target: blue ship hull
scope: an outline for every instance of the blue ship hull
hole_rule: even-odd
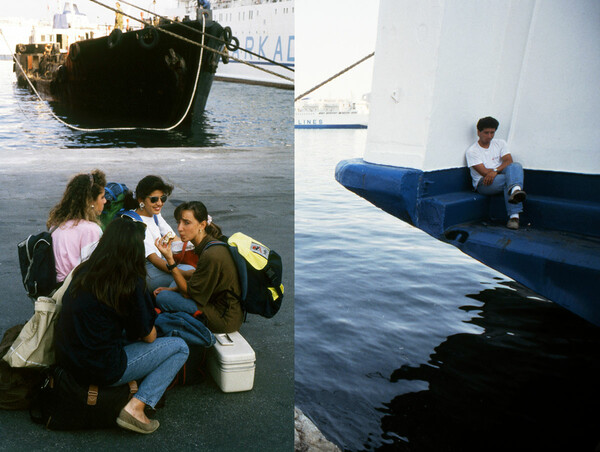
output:
[[[414,169],[371,164],[359,159],[341,161],[336,168],[336,179],[344,186],[387,212],[441,240],[451,244],[472,257],[512,278],[548,299],[600,326],[600,298],[597,287],[600,275],[600,176],[548,171],[525,170],[525,189],[528,195],[521,218],[521,228],[516,231],[505,228],[507,217],[502,196],[487,197],[472,191],[468,167],[426,172]]]

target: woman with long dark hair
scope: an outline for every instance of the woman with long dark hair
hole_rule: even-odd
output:
[[[46,226],[51,230],[57,277],[57,282],[62,282],[65,278],[89,253],[102,234],[99,218],[106,202],[105,195],[106,178],[103,172],[97,169],[89,173],[84,173],[74,176],[67,185],[61,201],[50,210]]]
[[[222,233],[220,227],[213,223],[204,204],[198,201],[182,203],[175,209],[175,215],[181,240],[192,242],[199,257],[196,269],[188,280],[184,274],[175,264],[170,244],[164,246],[158,238],[155,244],[166,260],[167,268],[171,271],[177,287],[173,288],[160,287],[155,291],[158,307],[165,311],[182,311],[195,315],[198,310],[202,312],[201,318],[213,333],[226,333],[238,331],[243,321],[243,313],[240,302],[241,290],[236,267],[228,247],[220,245],[205,247],[211,241],[222,240]]]
[[[139,181],[134,194],[126,195],[124,208],[135,211],[139,215],[147,227],[144,243],[148,286],[152,291],[160,286],[167,286],[173,282],[173,278],[167,268],[166,262],[155,245],[156,240],[168,233],[174,234],[173,230],[161,215],[162,208],[173,190],[173,186],[165,182],[160,176],[148,175]],[[193,268],[192,266],[179,267],[189,276]]]
[[[120,427],[141,433],[151,433],[159,427],[158,421],[148,419],[144,411],[146,405],[154,407],[187,359],[188,347],[182,339],[177,337],[164,337],[158,338],[154,324],[156,316],[152,295],[146,288],[146,275],[143,242],[146,228],[143,224],[124,217],[115,219],[110,223],[89,259],[81,264],[74,270],[71,282],[62,300],[62,310],[58,322],[55,341],[57,364],[73,375],[81,384],[95,384],[99,386],[114,386],[143,378],[138,391],[120,412],[117,422]]]

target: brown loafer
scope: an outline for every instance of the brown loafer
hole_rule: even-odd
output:
[[[147,434],[154,432],[159,426],[159,421],[155,420],[150,420],[150,423],[147,424],[140,421],[134,417],[130,414],[123,408],[116,419],[116,423],[121,427],[125,429],[133,431],[138,433]]]
[[[507,223],[506,227],[510,229],[517,230],[519,229],[519,219],[517,218],[510,218]]]
[[[515,204],[522,203],[526,198],[526,193],[522,190],[516,190],[509,196],[508,203]]]

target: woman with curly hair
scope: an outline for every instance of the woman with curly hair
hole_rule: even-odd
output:
[[[88,174],[83,173],[74,176],[67,185],[61,201],[51,209],[46,225],[51,232],[57,277],[57,283],[61,283],[71,271],[76,266],[89,254],[91,248],[100,238],[102,232],[99,222],[99,217],[102,212],[106,202],[105,195],[106,178],[103,172],[97,169]]]

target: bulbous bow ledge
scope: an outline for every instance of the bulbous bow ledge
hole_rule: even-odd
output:
[[[597,175],[535,170],[525,170],[526,192],[525,211],[521,216],[521,228],[516,231],[505,228],[507,216],[501,195],[488,197],[472,191],[467,167],[430,171],[373,164],[360,159],[343,160],[336,166],[335,177],[339,183],[383,210],[443,241],[454,245],[466,254],[499,271],[600,327],[600,305],[595,288],[600,277],[600,203],[593,195],[600,192],[600,179]]]

